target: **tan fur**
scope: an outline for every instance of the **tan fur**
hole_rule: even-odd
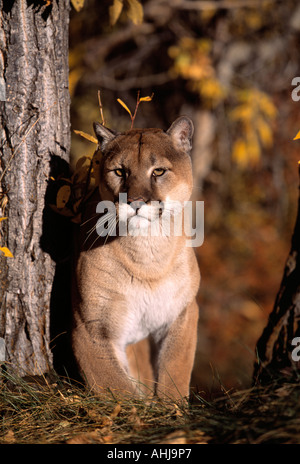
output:
[[[87,204],[83,224],[80,229],[78,250],[75,257],[73,306],[74,322],[72,338],[74,351],[79,367],[91,388],[98,392],[103,392],[107,389],[139,394],[143,391],[177,399],[187,396],[196,347],[198,311],[196,300],[200,276],[193,249],[186,246],[186,236],[133,236],[99,237],[94,229],[99,217],[96,213],[97,203],[101,200],[113,201],[120,217],[124,208],[132,211],[128,205],[118,205],[118,193],[126,192],[130,200],[142,199],[148,205],[140,209],[129,222],[138,228],[148,220],[140,217],[142,211],[149,211],[149,202],[174,200],[182,202],[189,200],[192,190],[192,173],[189,153],[193,127],[190,119],[183,117],[175,121],[167,133],[157,129],[135,129],[123,134],[116,134],[99,125],[94,125],[103,155],[100,167],[100,187]],[[161,176],[154,177],[153,169],[163,168],[167,171]],[[126,170],[126,178],[117,176],[115,170],[121,168]]]

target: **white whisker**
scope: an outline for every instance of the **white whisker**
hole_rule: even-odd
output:
[[[88,234],[87,237],[85,239],[83,244],[85,244],[89,238],[96,229],[96,225],[91,228],[89,232],[86,233]]]
[[[115,217],[114,222],[113,220],[107,233],[107,235],[105,241],[104,240],[104,245],[106,244],[107,240],[111,233],[114,229],[116,227],[117,221]]]
[[[114,214],[110,213],[108,213],[103,216],[97,221],[96,225],[95,225],[86,233],[88,234],[84,242],[84,245],[86,242],[90,237],[95,230],[97,230],[97,226],[101,226],[102,225],[106,223],[104,222],[110,221],[113,217],[114,219]]]
[[[99,215],[97,214],[94,215],[90,218],[88,219],[84,222],[80,224],[80,227],[84,225],[93,219],[94,219]]]

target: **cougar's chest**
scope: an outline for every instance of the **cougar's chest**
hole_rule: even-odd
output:
[[[187,293],[183,286],[178,284],[175,280],[167,279],[162,282],[155,285],[156,286],[145,285],[138,282],[133,283],[129,288],[126,296],[127,306],[127,315],[124,329],[124,343],[127,344],[135,343],[151,334],[162,334],[170,326],[187,304]]]

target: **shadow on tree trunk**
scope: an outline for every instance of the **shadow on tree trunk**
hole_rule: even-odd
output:
[[[72,318],[71,295],[71,267],[73,243],[73,227],[77,226],[71,222],[69,218],[59,214],[52,210],[49,204],[55,204],[57,191],[60,186],[59,182],[49,180],[45,198],[45,206],[43,214],[43,231],[40,244],[42,249],[50,255],[52,259],[56,264],[50,303],[50,346],[53,357],[53,366],[56,372],[60,375],[67,376],[71,379],[79,380],[79,377],[71,346],[70,330]],[[51,169],[50,176],[57,180],[60,176],[69,178],[70,169],[68,163],[64,160],[52,154],[50,163]]]

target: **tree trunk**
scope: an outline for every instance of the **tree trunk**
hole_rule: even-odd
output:
[[[257,361],[254,368],[254,381],[263,384],[281,376],[292,376],[296,373],[300,363],[293,360],[292,353],[295,348],[292,342],[294,338],[300,336],[300,195],[299,195],[297,219],[292,239],[291,249],[286,263],[283,277],[275,303],[274,308],[269,317],[268,323],[257,343]],[[300,177],[300,163],[299,165],[299,179]]]
[[[49,346],[50,338],[50,300],[56,264],[41,245],[44,223],[45,196],[50,176],[51,162],[56,158],[68,162],[70,143],[70,131],[68,79],[68,42],[69,0],[38,1],[28,0],[0,0],[0,88],[5,82],[6,98],[0,104],[0,147],[1,153],[0,178],[1,182],[0,215],[9,218],[0,222],[0,247],[7,246],[14,258],[0,256],[0,334],[2,361],[5,353],[5,360],[21,375],[39,375],[48,371],[52,366],[52,357]]]

